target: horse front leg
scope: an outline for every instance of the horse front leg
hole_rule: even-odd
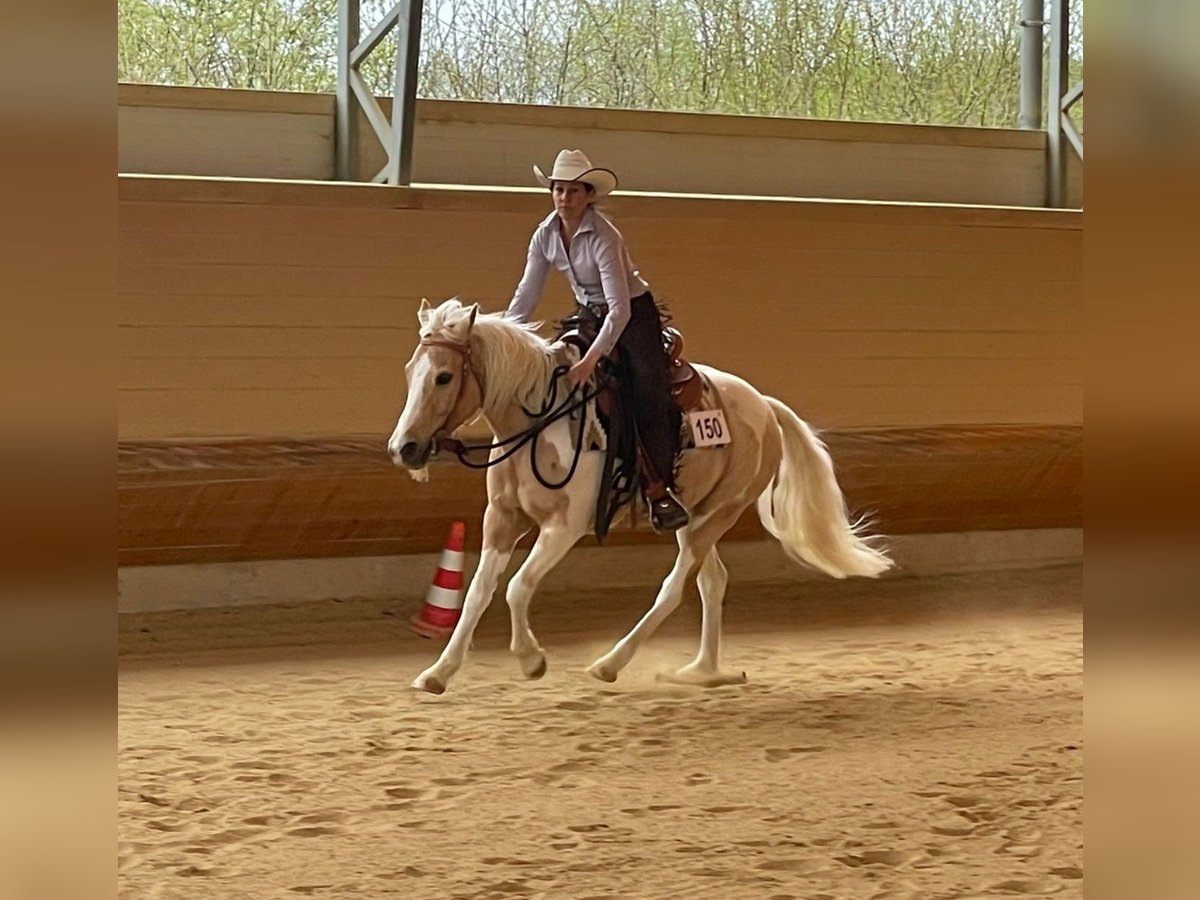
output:
[[[528,679],[542,678],[547,670],[544,651],[537,641],[529,625],[528,612],[534,595],[543,578],[556,566],[587,529],[551,527],[542,529],[527,559],[509,582],[506,597],[511,612],[512,624],[511,651],[517,656],[524,674]]]
[[[491,601],[499,579],[507,567],[517,542],[530,526],[522,512],[489,506],[484,512],[483,545],[478,566],[466,593],[462,614],[446,646],[435,663],[424,671],[414,680],[412,687],[435,694],[443,693],[452,677],[460,668],[479,620]]]

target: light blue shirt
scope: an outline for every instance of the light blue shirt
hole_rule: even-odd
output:
[[[595,344],[606,354],[613,350],[630,317],[630,299],[647,291],[649,286],[634,267],[622,236],[610,220],[589,205],[572,240],[568,256],[560,232],[558,215],[555,211],[539,224],[529,243],[526,268],[505,315],[519,322],[529,321],[538,305],[550,267],[563,271],[579,304],[607,304],[608,312]]]

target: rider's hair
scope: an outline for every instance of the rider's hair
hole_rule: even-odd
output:
[[[551,180],[549,186],[548,190],[552,193],[556,184],[563,183],[580,183],[585,187],[586,191],[589,196],[594,196],[595,192],[594,186],[586,182],[567,182],[559,180]]]

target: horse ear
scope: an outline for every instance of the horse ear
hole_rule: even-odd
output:
[[[468,328],[472,328],[475,322],[476,317],[479,311],[479,303],[471,305],[468,322]]]
[[[427,299],[423,297],[418,311],[418,318],[420,325],[424,326],[427,324],[430,317],[432,308]]]

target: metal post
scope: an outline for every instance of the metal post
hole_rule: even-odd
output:
[[[1047,205],[1056,208],[1065,207],[1066,193],[1066,159],[1063,123],[1063,103],[1069,79],[1069,19],[1068,0],[1051,0],[1049,72],[1049,86],[1047,102],[1047,140],[1048,152]]]
[[[1021,17],[1019,24],[1021,28],[1020,55],[1020,101],[1018,127],[1022,129],[1040,129],[1042,125],[1042,102],[1045,8],[1044,0],[1022,0]]]
[[[357,142],[357,111],[355,107],[351,81],[351,52],[359,44],[360,30],[360,0],[338,0],[338,77],[335,98],[335,136],[336,176],[338,180],[347,181],[353,180],[355,163],[355,149]]]
[[[401,0],[397,8],[397,38],[395,68],[395,86],[393,100],[391,145],[388,149],[388,183],[406,185],[411,183],[413,133],[414,129],[423,0]]]
[[[360,109],[386,152],[387,160],[384,166],[371,180],[396,185],[411,184],[413,134],[414,130],[423,0],[401,0],[360,40],[360,0],[338,0],[339,31],[338,46],[338,80],[335,107],[336,169],[339,180],[355,180],[357,164],[357,117]],[[390,123],[360,71],[361,64],[394,28],[398,30],[392,115]]]

